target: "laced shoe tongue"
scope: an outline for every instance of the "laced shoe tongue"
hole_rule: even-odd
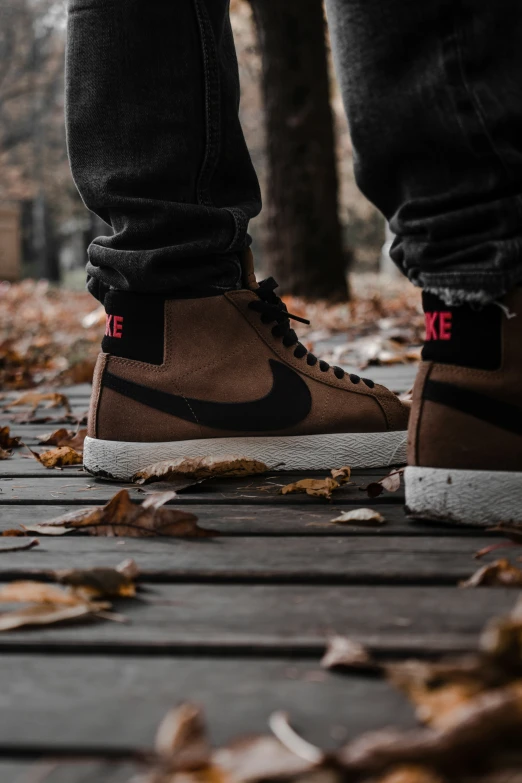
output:
[[[256,291],[257,295],[265,302],[272,305],[275,312],[286,315],[285,317],[302,323],[306,325],[310,325],[310,321],[306,319],[288,312],[287,308],[283,301],[275,294],[275,290],[278,286],[278,284],[272,276],[260,282]]]
[[[290,327],[290,319],[309,325],[310,321],[299,316],[289,313],[285,304],[274,292],[278,285],[273,277],[269,277],[259,284],[255,292],[260,301],[250,303],[249,307],[267,315],[268,319],[267,324],[272,319],[277,322],[277,326],[272,330],[273,335],[283,337],[283,344],[289,347],[294,345],[294,356],[299,359],[306,357],[307,365],[312,366],[318,363],[322,373],[332,369],[337,378],[341,379],[345,376],[345,372],[342,368],[335,366],[331,367],[326,361],[319,360],[300,343],[296,334]],[[372,380],[364,378],[354,374],[349,374],[350,381],[355,385],[362,381],[369,388],[373,388],[375,384]]]

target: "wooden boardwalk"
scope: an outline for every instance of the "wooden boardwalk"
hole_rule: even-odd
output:
[[[336,674],[320,669],[319,662],[329,635],[339,633],[362,642],[380,657],[434,656],[473,649],[485,620],[512,608],[518,593],[502,589],[461,590],[456,584],[476,570],[473,554],[490,540],[490,535],[473,529],[422,525],[405,519],[402,491],[370,501],[361,488],[386,471],[355,472],[356,487],[341,488],[330,503],[302,495],[279,495],[280,486],[300,477],[279,472],[255,478],[221,480],[187,489],[174,502],[192,510],[203,525],[221,532],[217,538],[196,540],[78,537],[42,537],[36,549],[0,554],[0,581],[45,577],[51,569],[113,565],[132,556],[143,573],[139,599],[123,599],[114,606],[128,617],[129,623],[93,622],[3,633],[0,637],[0,782],[5,783],[117,783],[128,780],[136,769],[128,762],[136,750],[151,748],[156,728],[166,710],[184,700],[200,702],[205,708],[213,741],[219,744],[236,736],[267,731],[267,719],[274,710],[283,709],[291,714],[293,725],[312,742],[331,748],[362,732],[390,725],[407,728],[416,722],[407,700],[383,681],[362,673]],[[76,467],[53,472],[18,453],[0,464],[0,530],[46,520],[72,509],[106,502],[119,487],[93,479]],[[361,506],[378,508],[388,522],[379,528],[332,525],[330,521],[342,510]],[[37,445],[37,436],[55,425],[10,425],[31,446]],[[66,390],[78,414],[87,408],[87,387]],[[135,487],[129,490],[137,502],[145,497]]]

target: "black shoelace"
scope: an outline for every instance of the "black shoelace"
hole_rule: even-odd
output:
[[[297,335],[291,327],[290,319],[309,325],[309,321],[299,316],[289,313],[286,306],[275,293],[277,282],[271,277],[260,283],[258,288],[254,291],[259,299],[249,303],[249,308],[261,314],[261,321],[265,324],[275,323],[272,329],[273,336],[282,338],[283,344],[287,347],[295,346],[294,351],[294,356],[299,359],[306,357],[307,364],[314,367],[319,361],[319,367],[322,372],[328,372],[331,368],[338,379],[342,379],[345,375],[345,371],[337,366],[331,367],[325,360],[320,360],[300,343]],[[375,385],[373,381],[354,374],[349,374],[350,381],[354,384],[358,384],[362,380],[365,385],[372,389]]]

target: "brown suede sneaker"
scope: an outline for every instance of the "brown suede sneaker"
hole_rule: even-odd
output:
[[[470,306],[448,307],[436,297],[424,294],[427,331],[422,364],[415,383],[408,441],[408,467],[405,474],[407,508],[412,517],[430,520],[441,520],[487,526],[500,522],[522,523],[522,289],[517,288],[500,303],[482,307]]]
[[[275,282],[270,279],[258,285],[254,278],[251,256],[247,253],[244,275],[245,288],[214,297],[175,300],[113,291],[106,298],[107,321],[106,332],[95,373],[89,425],[84,454],[85,467],[93,474],[125,481],[154,462],[182,457],[240,455],[289,470],[322,470],[347,464],[353,467],[385,466],[405,463],[408,408],[388,389],[320,361],[305,349],[290,326],[291,316],[274,292]]]

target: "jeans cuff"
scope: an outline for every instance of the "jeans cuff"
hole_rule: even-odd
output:
[[[504,296],[513,288],[522,281],[522,266],[509,272],[489,273],[483,271],[475,273],[457,273],[441,275],[439,274],[421,273],[414,282],[425,291],[436,295],[449,306],[455,306],[466,302],[484,305],[496,302]]]
[[[246,247],[247,243],[246,239],[249,220],[248,216],[240,208],[226,208],[233,218],[235,226],[235,232],[231,242],[223,252],[225,253],[242,250]]]

